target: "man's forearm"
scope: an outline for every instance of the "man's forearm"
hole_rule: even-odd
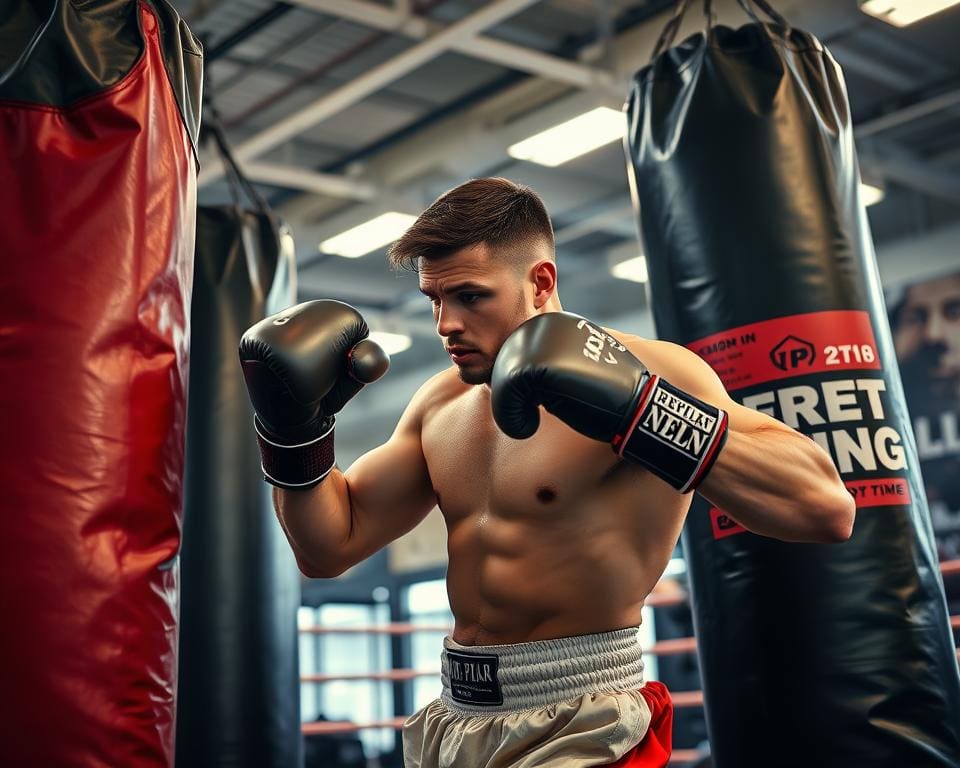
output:
[[[330,578],[338,575],[351,565],[347,556],[347,548],[352,526],[351,507],[349,489],[345,479],[339,469],[334,469],[325,480],[312,489],[300,491],[274,488],[273,499],[277,517],[295,555],[300,569],[305,575],[315,578]]]
[[[784,427],[766,427],[747,432],[730,431],[727,443],[710,473],[697,491],[714,505],[754,532],[784,540],[808,542],[834,542],[848,539],[853,525],[855,504],[842,483],[828,455],[815,443],[799,433]]]

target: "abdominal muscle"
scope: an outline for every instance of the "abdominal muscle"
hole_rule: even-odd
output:
[[[427,466],[448,531],[448,593],[455,620],[453,639],[463,645],[508,644],[609,631],[639,625],[643,602],[657,582],[674,549],[690,500],[635,465],[618,459],[608,446],[580,435],[542,409],[539,428],[533,437],[520,441],[505,437],[492,422],[486,388],[475,387],[435,408],[423,423],[422,442]]]
[[[628,543],[611,536],[595,536],[588,542],[564,526],[552,526],[550,531],[523,523],[500,520],[495,515],[481,514],[476,519],[462,521],[449,532],[448,590],[455,621],[453,640],[464,645],[507,644],[601,632],[638,625],[643,601],[651,587],[649,573]]]

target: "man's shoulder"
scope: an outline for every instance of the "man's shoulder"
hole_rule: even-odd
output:
[[[419,391],[427,397],[435,399],[441,399],[454,397],[470,389],[472,385],[467,384],[461,379],[455,366],[450,366],[430,377],[421,387]]]
[[[652,371],[668,377],[713,375],[707,363],[691,350],[681,345],[664,340],[647,338],[609,328],[603,329],[625,346]]]
[[[469,390],[471,385],[465,384],[460,378],[455,367],[450,367],[434,375],[421,385],[411,400],[408,409],[415,412],[422,417],[432,411],[452,401]]]
[[[652,339],[644,337],[631,333],[608,327],[602,329],[639,357],[643,351],[651,351],[661,354],[665,354],[676,353],[676,349],[683,349],[672,343],[656,339]]]

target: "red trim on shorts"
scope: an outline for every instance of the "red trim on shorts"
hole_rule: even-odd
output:
[[[641,742],[614,763],[609,764],[609,768],[665,768],[669,763],[672,751],[672,730],[673,708],[671,697],[665,685],[658,681],[649,681],[640,690],[651,711],[651,721],[647,732]]]

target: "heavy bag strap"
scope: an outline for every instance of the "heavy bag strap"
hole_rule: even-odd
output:
[[[659,55],[673,44],[683,19],[689,7],[691,0],[678,0],[674,7],[673,15],[663,29],[657,41],[650,58],[651,62],[656,59]],[[710,4],[710,0],[706,0],[706,5]]]
[[[279,259],[282,252],[280,223],[269,204],[243,172],[231,150],[222,125],[219,114],[209,99],[207,105],[208,113],[204,120],[203,131],[212,138],[223,163],[232,201],[238,213],[243,209],[242,200],[243,196],[254,207],[259,214],[261,221],[266,222],[272,235],[271,241],[277,250],[275,255]],[[247,229],[241,228],[243,247],[253,291],[261,300],[265,299],[265,287],[261,279],[255,255],[257,249],[249,239],[252,235]]]
[[[674,8],[674,13],[660,34],[650,58],[651,62],[672,45],[677,35],[683,19],[689,7],[691,0],[678,0]],[[789,22],[765,0],[738,0],[738,3],[756,24],[765,29],[766,27],[757,14],[754,5],[772,21],[783,28],[783,38],[789,38],[791,29]],[[714,22],[712,0],[704,0],[703,7],[706,22],[706,35],[708,39]]]
[[[235,205],[241,206],[241,197],[246,197],[249,204],[274,223],[275,217],[270,206],[241,169],[233,154],[215,110],[211,110],[212,115],[205,120],[204,129],[213,140],[224,166],[231,196]]]
[[[58,14],[61,4],[60,0],[52,0],[51,9],[47,19],[39,25],[22,51],[8,68],[0,74],[0,87],[22,70],[44,35]]]
[[[214,144],[223,164],[233,204],[239,209],[241,206],[241,197],[245,196],[248,202],[262,214],[269,223],[275,235],[279,238],[279,227],[275,215],[267,202],[242,171],[232,151],[224,129],[220,112],[215,103],[209,81],[209,71],[205,68],[203,74],[203,132],[214,139]]]
[[[738,3],[753,20],[762,27],[763,23],[759,18],[754,10],[751,6],[755,6],[761,10],[775,24],[784,28],[784,37],[788,37],[791,27],[790,23],[765,0],[738,0]]]

